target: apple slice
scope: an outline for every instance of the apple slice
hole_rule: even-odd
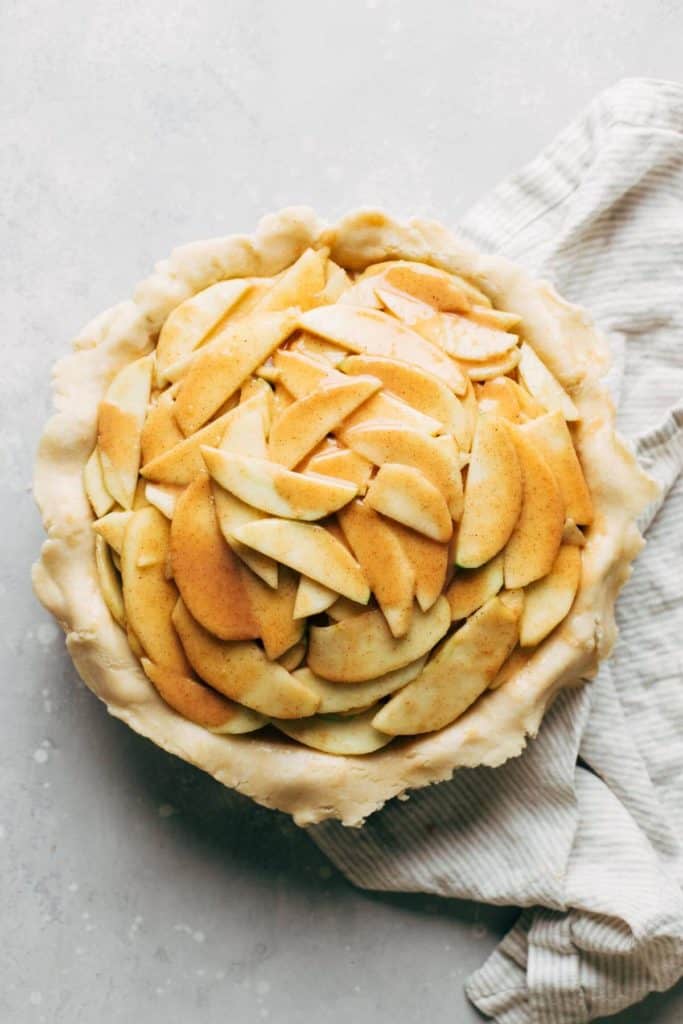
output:
[[[479,409],[482,413],[495,415],[503,418],[513,423],[518,423],[521,418],[521,407],[516,384],[509,377],[499,376],[475,386],[475,392]]]
[[[593,508],[592,499],[568,428],[563,414],[559,411],[554,411],[529,422],[521,428],[523,434],[530,439],[552,470],[566,506],[566,513],[576,524],[587,525],[593,521]]]
[[[520,361],[520,348],[512,348],[506,354],[484,361],[463,361],[459,364],[464,372],[471,381],[479,382],[489,380],[512,372]]]
[[[301,621],[295,621],[295,602],[297,597],[298,579],[295,574],[284,568],[279,572],[278,585],[276,589],[271,588],[255,575],[245,570],[243,578],[252,613],[269,659],[276,660],[301,639],[305,624]]]
[[[281,381],[276,381],[274,385],[273,394],[273,414],[275,419],[282,414],[295,400],[294,395],[283,385]]]
[[[467,313],[468,318],[477,323],[485,326],[504,331],[511,331],[520,325],[522,318],[516,314],[480,305],[474,304]]]
[[[452,519],[460,519],[463,506],[463,491],[458,448],[452,437],[433,438],[415,430],[391,424],[359,426],[345,432],[345,442],[351,449],[381,468],[386,462],[415,467],[438,489],[445,499]]]
[[[238,323],[228,323],[215,337],[195,354],[179,388],[175,404],[176,419],[185,436],[195,433],[240,387],[248,376],[263,363],[292,330],[295,322],[293,313],[257,313]]]
[[[477,570],[459,570],[446,591],[446,597],[449,602],[453,621],[463,620],[469,617],[492,597],[496,595],[502,589],[504,581],[503,562],[503,554],[501,553]]]
[[[103,537],[110,548],[119,555],[121,554],[125,530],[132,515],[131,511],[115,511],[107,514],[97,520],[93,523],[93,528],[97,534]]]
[[[296,718],[315,714],[320,699],[275,661],[270,661],[260,647],[252,642],[225,642],[214,637],[195,620],[180,599],[173,612],[172,619],[190,663],[200,677],[225,696],[265,715],[281,718]]]
[[[294,307],[308,309],[317,303],[320,293],[325,289],[326,277],[327,250],[314,250],[309,248],[281,275],[279,279],[262,298],[258,305],[259,311],[282,311]]]
[[[378,309],[382,306],[376,294],[376,280],[367,278],[360,278],[353,283],[343,294],[336,304],[369,309]]]
[[[533,646],[541,642],[566,616],[571,608],[580,582],[582,563],[581,549],[572,545],[563,545],[560,549],[549,573],[543,578],[533,583],[525,589],[525,604],[521,622],[520,643],[523,647]]]
[[[328,588],[306,576],[301,576],[299,582],[293,614],[295,619],[303,619],[323,612],[338,600],[339,596],[337,592]]]
[[[301,471],[349,481],[358,488],[358,492],[362,494],[366,492],[373,468],[372,463],[357,453],[347,448],[331,448],[313,454],[306,462]]]
[[[328,362],[313,357],[302,349],[298,349],[299,341],[292,349],[278,349],[274,355],[274,363],[279,375],[279,382],[297,399],[303,398],[318,388],[323,381],[340,382],[344,380],[344,375],[335,370]]]
[[[407,665],[426,654],[446,634],[451,622],[449,605],[445,597],[440,597],[428,612],[414,611],[412,624],[407,634],[399,639],[393,637],[381,611],[377,609],[344,619],[328,627],[311,627],[309,641],[308,666],[315,674],[333,682],[344,683],[356,683],[374,679]]]
[[[340,304],[312,309],[299,318],[299,325],[304,329],[319,335],[352,351],[394,358],[422,367],[435,375],[456,393],[461,393],[464,386],[462,374],[454,362],[437,347],[406,326],[387,314],[372,309],[362,309]]]
[[[351,285],[351,280],[345,269],[337,264],[333,260],[327,259],[325,268],[326,280],[324,288],[318,297],[318,305],[331,304],[338,301],[344,293]]]
[[[472,382],[468,378],[466,391],[461,399],[461,403],[464,415],[465,424],[464,433],[464,438],[457,437],[458,442],[463,452],[470,452],[472,447],[473,440],[479,413],[476,396]]]
[[[267,380],[256,377],[249,377],[243,384],[240,389],[239,398],[239,404],[245,404],[255,397],[259,396],[264,404],[264,414],[266,421],[266,433],[269,429],[272,412],[273,393],[271,387]]]
[[[149,504],[157,508],[167,519],[172,520],[178,499],[183,490],[179,485],[147,483],[145,486],[145,496]]]
[[[343,620],[368,611],[368,606],[351,601],[347,598],[343,597],[339,597],[337,601],[327,609],[328,618],[336,622]]]
[[[368,281],[380,274],[391,287],[408,293],[437,308],[447,311],[459,311],[467,309],[469,304],[476,304],[488,307],[492,305],[487,295],[469,281],[456,274],[433,266],[412,261],[390,260],[374,264],[367,268],[360,281]]]
[[[498,597],[493,597],[456,632],[444,642],[418,677],[390,699],[373,718],[374,727],[393,735],[419,734],[444,728],[460,716],[488,687],[517,642],[519,631],[519,612],[510,608]]]
[[[98,445],[103,479],[106,489],[125,510],[132,507],[139,470],[141,449],[141,434],[148,406],[154,362],[154,355],[148,355],[127,365],[116,375],[99,406],[98,419]]]
[[[348,431],[362,425],[371,424],[385,424],[394,423],[417,430],[430,435],[434,435],[440,432],[442,428],[439,421],[416,410],[406,403],[395,397],[382,391],[374,395],[344,421],[335,432],[336,436],[345,444]]]
[[[471,443],[471,435],[468,441],[464,410],[458,398],[439,380],[427,371],[390,358],[355,355],[346,358],[340,367],[344,373],[353,375],[368,374],[381,380],[386,393],[393,395],[419,412],[439,421],[443,429],[451,433],[462,447],[468,449]]]
[[[394,737],[386,736],[375,729],[371,723],[376,710],[374,707],[361,714],[346,718],[339,718],[332,716],[316,716],[304,720],[283,722],[273,721],[273,725],[286,735],[302,744],[330,754],[353,756],[371,753],[387,745]]]
[[[214,483],[212,488],[218,522],[223,536],[231,548],[252,571],[269,586],[275,589],[278,585],[278,566],[275,561],[239,543],[234,536],[234,531],[246,523],[265,518],[266,514],[246,504],[229,492]]]
[[[314,674],[309,668],[305,667],[294,672],[295,677],[320,698],[319,714],[337,714],[371,706],[384,697],[400,689],[418,676],[425,664],[427,659],[425,655],[403,667],[367,682],[352,684],[341,684],[327,680]]]
[[[270,416],[269,402],[265,395],[256,395],[248,401],[240,404],[235,408],[226,424],[226,428],[219,446],[221,450],[263,459],[267,458],[268,450],[266,437]]]
[[[182,441],[174,447],[142,466],[140,472],[143,477],[158,483],[184,485],[191,483],[197,475],[205,472],[206,468],[200,450],[201,445],[215,446],[219,445],[228,424],[235,411],[233,408],[192,436]]]
[[[314,335],[302,332],[299,338],[294,342],[290,351],[296,352],[325,364],[331,365],[335,369],[348,356],[345,349],[338,346]]]
[[[530,439],[517,428],[511,428],[522,474],[523,488],[522,506],[519,517],[504,551],[504,567],[505,585],[509,588],[523,587],[547,574],[551,569],[561,543],[565,519],[565,508],[559,488],[553,473]]]
[[[156,371],[158,381],[163,384],[167,368],[190,354],[204,342],[211,333],[244,296],[251,286],[249,280],[236,279],[219,282],[199,292],[176,307],[167,318],[161,330],[156,348],[157,364]]]
[[[307,650],[307,644],[304,639],[293,646],[277,659],[279,664],[288,671],[293,673],[302,663],[305,658]]]
[[[578,411],[570,397],[555,377],[528,343],[524,342],[520,348],[519,374],[522,381],[534,398],[549,412],[557,411],[561,412],[566,421],[575,421],[580,419]]]
[[[484,326],[463,316],[455,314],[443,313],[434,315],[428,320],[420,321],[415,328],[420,335],[448,353],[451,357],[460,360],[483,362],[502,357],[517,345],[519,339],[516,335]]]
[[[451,537],[453,525],[444,497],[423,473],[413,467],[394,463],[385,463],[371,482],[365,500],[370,507],[436,541],[447,542]]]
[[[156,404],[149,409],[141,433],[141,461],[143,465],[158,457],[173,448],[183,440],[183,435],[176,422],[174,411],[175,388],[171,388],[159,395]]]
[[[415,594],[418,604],[423,612],[432,607],[442,592],[446,579],[449,561],[449,545],[437,542],[395,521],[386,521],[399,540],[415,574]]]
[[[459,529],[456,552],[456,563],[465,568],[476,568],[491,560],[506,544],[519,517],[522,501],[522,476],[516,449],[508,424],[503,419],[493,416],[479,415],[464,493],[464,509]]]
[[[377,279],[377,286],[405,294],[432,310],[451,311],[467,311],[471,304],[466,290],[459,281],[446,272],[428,265],[403,261],[398,261],[391,264],[384,264]]]
[[[401,544],[389,525],[383,518],[364,503],[356,500],[339,512],[337,517],[345,537],[386,619],[393,637],[402,637],[408,632],[412,618],[415,575],[412,565]]]
[[[432,318],[434,314],[434,308],[402,292],[376,286],[375,292],[383,307],[389,312],[408,326],[412,326],[423,320]]]
[[[258,626],[252,614],[244,582],[244,570],[223,537],[218,522],[209,478],[203,474],[190,484],[178,501],[171,526],[171,560],[175,581],[186,605],[202,626],[223,640],[243,640],[260,636]]]
[[[163,700],[184,718],[212,732],[223,734],[243,734],[252,732],[263,727],[268,722],[265,717],[230,700],[187,674],[181,674],[143,658],[142,666],[146,674]]]
[[[319,519],[337,510],[354,498],[357,493],[357,487],[349,482],[293,472],[271,462],[221,451],[215,448],[203,446],[201,450],[210,474],[219,484],[239,498],[245,503],[274,515],[309,521]]]
[[[83,484],[86,495],[95,515],[99,518],[105,516],[114,505],[116,501],[106,488],[102,471],[99,449],[95,446],[84,467],[83,474]]]
[[[171,613],[178,597],[176,586],[165,577],[165,555],[168,551],[170,528],[168,522],[157,509],[149,506],[133,513],[126,528],[121,558],[124,605],[128,626],[148,657],[155,662],[183,674],[187,673],[189,667],[182,648],[171,622]],[[139,564],[141,557],[155,547],[160,550],[160,558],[143,568]]]
[[[357,408],[382,387],[380,380],[365,376],[333,382],[323,381],[317,390],[296,401],[277,418],[271,429],[268,448],[270,459],[290,469],[298,464],[327,434],[331,432]]]
[[[324,527],[289,520],[265,519],[250,523],[238,529],[235,534],[238,540],[340,594],[360,603],[367,603],[370,595],[369,587],[358,564],[344,547]]]
[[[113,618],[125,630],[126,618],[121,583],[113,564],[111,551],[102,535],[95,536],[95,561],[101,593],[108,608]]]

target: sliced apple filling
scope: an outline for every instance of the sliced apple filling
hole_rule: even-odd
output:
[[[163,323],[155,350],[128,364],[109,383],[100,407],[96,443],[85,466],[82,486],[93,511],[93,556],[104,604],[130,645],[154,691],[177,714],[212,733],[243,734],[270,727],[274,742],[301,744],[332,755],[368,756],[400,738],[446,728],[490,688],[507,684],[569,613],[580,583],[583,547],[589,540],[594,508],[575,442],[579,414],[570,395],[525,336],[524,319],[513,310],[498,309],[479,284],[442,269],[406,260],[384,261],[357,272],[333,262],[323,247],[308,250],[277,276],[219,281],[180,302]]]

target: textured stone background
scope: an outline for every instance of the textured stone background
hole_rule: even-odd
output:
[[[330,218],[360,203],[379,203],[397,214],[426,213],[452,224],[473,199],[536,153],[596,92],[626,74],[679,78],[683,7],[674,0],[481,0],[477,3],[302,0],[209,2],[4,0],[0,14],[0,123],[3,127],[2,370],[0,374],[3,664],[0,692],[0,1022],[141,1023],[269,1021],[273,1024],[418,1021],[448,1024],[479,1020],[460,989],[515,914],[416,896],[388,897],[353,891],[286,819],[251,806],[113,722],[74,676],[59,631],[31,596],[28,574],[42,535],[30,492],[32,454],[49,407],[49,367],[86,319],[124,296],[176,243],[252,227],[261,214],[291,202],[308,202]],[[683,1014],[680,989],[618,1018],[621,1024],[674,1024]]]

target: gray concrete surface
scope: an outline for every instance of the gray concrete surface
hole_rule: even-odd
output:
[[[428,1021],[438,1024],[479,1020],[462,995],[462,984],[514,918],[514,912],[413,896],[385,897],[352,890],[287,820],[254,807],[138,738],[108,716],[75,677],[57,629],[31,596],[28,573],[42,536],[30,493],[32,455],[49,406],[49,367],[84,321],[121,297],[176,243],[253,226],[259,214],[291,202],[308,202],[330,218],[359,203],[380,203],[398,214],[433,214],[450,223],[483,191],[535,154],[596,92],[626,74],[679,78],[683,7],[672,0],[482,0],[478,3],[299,0],[194,3],[4,0],[0,14],[0,123],[3,127],[2,364],[0,379],[2,526],[2,683],[0,690],[0,1020],[1,1024],[267,1021],[271,1024]],[[673,1024],[683,1017],[681,989],[619,1016],[619,1024]]]

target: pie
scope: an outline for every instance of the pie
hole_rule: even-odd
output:
[[[33,574],[37,595],[63,626],[72,660],[88,686],[130,727],[266,806],[289,812],[302,825],[333,817],[356,826],[389,798],[450,777],[457,766],[497,765],[520,753],[558,690],[590,678],[615,641],[614,602],[642,542],[635,519],[657,491],[614,430],[614,412],[602,380],[609,365],[606,342],[584,314],[514,264],[479,252],[430,221],[395,222],[380,212],[360,211],[331,226],[297,207],[264,219],[253,237],[231,236],[180,248],[137,288],[134,299],[105,312],[84,329],[55,375],[57,412],[44,429],[34,489],[49,536]]]

